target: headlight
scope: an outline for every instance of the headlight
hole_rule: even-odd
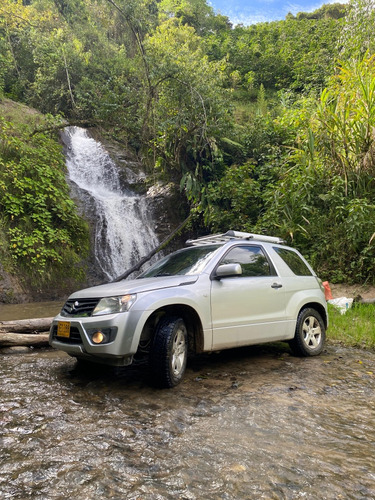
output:
[[[128,311],[136,299],[136,294],[119,296],[111,297],[106,297],[101,299],[93,311],[92,316],[111,314],[119,313]]]

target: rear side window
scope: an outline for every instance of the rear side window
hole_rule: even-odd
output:
[[[283,248],[277,247],[273,247],[277,254],[279,255],[292,271],[295,275],[300,276],[311,276],[312,274],[310,270],[305,263],[298,254],[291,250]]]
[[[220,263],[221,264],[239,263],[242,268],[242,277],[254,277],[275,275],[275,271],[271,267],[263,251],[260,247],[252,246],[245,247],[237,246],[230,250]]]

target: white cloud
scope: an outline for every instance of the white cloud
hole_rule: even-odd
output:
[[[234,15],[226,14],[230,19],[230,20],[233,24],[234,25],[242,24],[245,26],[258,23],[269,22],[273,20],[271,17],[267,17],[266,15],[262,14],[258,14],[248,15],[244,14]]]

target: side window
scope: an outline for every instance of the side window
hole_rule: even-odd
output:
[[[274,247],[274,249],[296,276],[311,276],[312,274],[310,270],[305,263],[298,254],[291,250],[283,248]]]
[[[239,263],[242,268],[242,276],[248,277],[267,276],[276,275],[261,247],[253,246],[236,246],[229,251],[223,258],[219,264],[226,264]]]

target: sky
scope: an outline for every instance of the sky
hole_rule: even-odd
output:
[[[216,13],[220,13],[228,17],[234,25],[239,24],[249,25],[259,22],[264,22],[276,20],[284,20],[289,11],[294,14],[301,12],[311,12],[319,8],[324,4],[333,3],[341,0],[327,0],[325,1],[319,0],[232,0],[208,0],[208,2],[214,9]]]

